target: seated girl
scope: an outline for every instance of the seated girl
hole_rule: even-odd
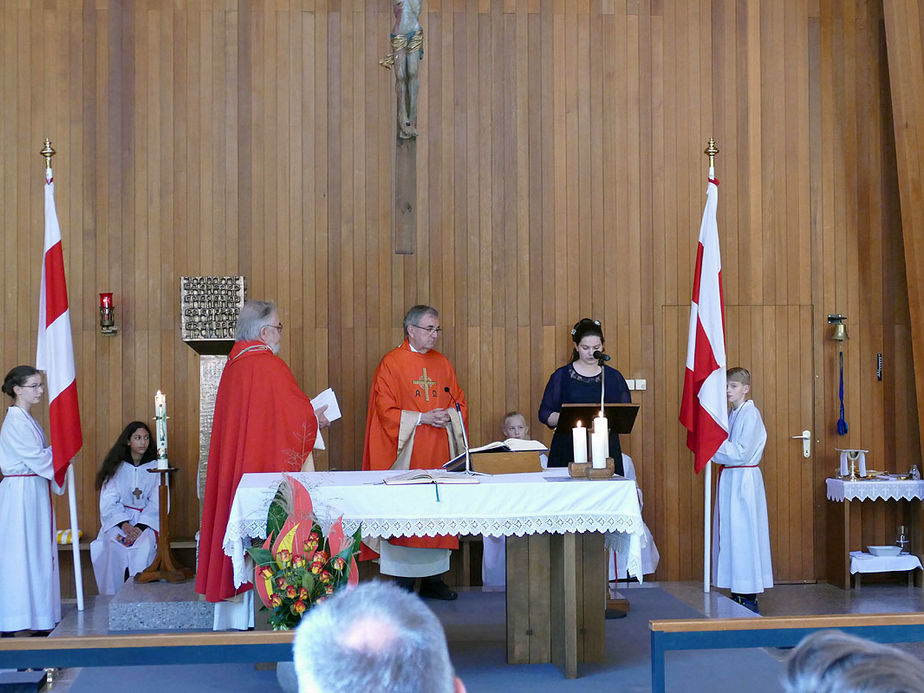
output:
[[[126,579],[146,569],[155,559],[157,548],[157,532],[159,528],[158,475],[147,470],[156,468],[156,450],[149,428],[143,423],[135,420],[125,428],[106,457],[96,477],[96,485],[100,492],[100,508],[101,528],[98,536],[90,545],[91,559],[100,595],[114,595]]]

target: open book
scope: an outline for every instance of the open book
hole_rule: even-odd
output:
[[[434,470],[414,469],[399,475],[391,476],[384,479],[384,484],[391,485],[428,484],[428,483],[443,484],[475,484],[479,483],[478,479],[472,476],[440,470]]]
[[[470,448],[470,453],[493,452],[519,452],[526,451],[547,452],[548,448],[545,444],[539,441],[510,438],[503,441],[497,441],[475,448]]]

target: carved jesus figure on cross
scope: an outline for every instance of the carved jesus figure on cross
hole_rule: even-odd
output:
[[[404,139],[416,138],[418,134],[417,123],[417,107],[419,83],[418,73],[419,63],[423,56],[423,29],[418,22],[423,0],[393,0],[393,9],[395,21],[390,37],[393,52],[378,62],[389,70],[394,66],[396,82],[398,137]]]

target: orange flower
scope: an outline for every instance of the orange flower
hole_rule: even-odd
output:
[[[311,566],[311,573],[315,575],[318,575],[321,571],[322,567],[322,563],[317,562],[313,562]]]
[[[332,565],[336,570],[341,571],[345,568],[346,562],[344,558],[339,556],[335,557]]]
[[[260,572],[261,577],[265,579],[272,579],[274,572],[269,566],[264,566]]]
[[[331,584],[330,584],[326,587],[325,591],[327,595],[332,595],[334,592],[335,587]],[[324,596],[318,600],[319,603],[324,600]]]
[[[298,596],[299,600],[307,601],[309,595],[308,590],[304,587],[303,587],[299,589]]]
[[[284,549],[280,549],[276,555],[277,561],[283,565],[288,564],[291,558],[291,551]]]
[[[288,585],[286,588],[286,596],[291,599],[294,599],[297,595],[297,591],[294,586]]]
[[[277,593],[273,593],[270,597],[270,605],[275,608],[282,604],[282,600],[281,596]]]
[[[331,575],[328,571],[324,570],[320,574],[319,578],[322,583],[329,583],[331,580]]]
[[[284,576],[279,576],[276,580],[277,585],[280,589],[285,588],[287,584]]]
[[[303,566],[306,562],[304,557],[301,555],[296,555],[292,560],[293,567],[297,568]]]
[[[306,602],[299,600],[293,604],[291,608],[293,612],[297,614],[301,614],[305,612],[307,608]]]
[[[328,554],[322,550],[318,551],[312,559],[313,562],[319,562],[323,564],[328,560]]]

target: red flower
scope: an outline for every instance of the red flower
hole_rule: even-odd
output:
[[[306,602],[299,600],[293,604],[291,608],[293,612],[297,614],[301,614],[305,612],[307,608]]]
[[[287,584],[284,576],[281,576],[276,579],[277,586],[280,588],[285,588]]]
[[[265,579],[272,579],[274,572],[269,566],[264,566],[260,572],[261,577]]]
[[[346,565],[345,559],[339,556],[334,558],[333,567],[338,571],[342,571]]]
[[[292,565],[296,568],[303,566],[305,563],[305,558],[300,554],[295,556],[292,560]]]
[[[324,570],[320,574],[319,578],[322,583],[329,583],[331,580],[331,575],[328,571]]]
[[[311,574],[318,575],[321,571],[323,564],[319,562],[313,562],[311,566]]]
[[[309,541],[315,541],[315,542],[319,541],[320,537],[319,533],[315,531],[312,531],[309,535],[308,537]]]
[[[286,588],[286,596],[291,599],[294,599],[297,595],[297,591],[294,586],[288,585]]]
[[[291,551],[284,549],[280,549],[276,555],[277,561],[284,565],[290,562],[291,556]]]
[[[282,600],[281,596],[277,593],[273,593],[270,597],[270,605],[275,608],[282,604]]]
[[[304,587],[303,587],[299,589],[298,596],[299,600],[303,600],[304,601],[308,599],[309,595],[308,590]]]
[[[323,564],[328,560],[328,554],[322,550],[323,551],[318,551],[312,559],[313,562],[319,562]]]
[[[331,595],[334,593],[335,589],[333,585],[329,584],[326,588],[325,591],[327,595]],[[318,604],[326,598],[323,597],[318,600]]]

